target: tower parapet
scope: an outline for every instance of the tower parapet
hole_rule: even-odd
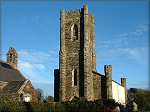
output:
[[[66,15],[77,14],[81,14],[79,13],[84,12],[84,14],[88,14],[88,5],[83,5],[85,6],[81,9],[78,9],[74,10],[66,11],[62,9],[61,8],[61,13],[62,11],[63,10]]]
[[[82,13],[81,12],[81,10],[79,9],[74,10],[66,11],[63,9],[61,9],[61,14],[63,12],[65,14],[69,16],[70,15],[74,15]]]

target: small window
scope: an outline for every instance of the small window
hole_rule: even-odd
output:
[[[76,24],[71,27],[71,31],[72,39],[74,40],[78,40],[78,28]]]
[[[77,86],[77,70],[75,68],[74,73],[74,86]]]
[[[74,25],[73,32],[73,36],[77,41],[78,37],[78,30],[77,25]]]
[[[13,62],[13,56],[14,55],[10,54],[10,62]]]
[[[72,72],[72,86],[77,86],[77,69],[73,69]]]

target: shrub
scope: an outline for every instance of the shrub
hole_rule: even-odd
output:
[[[24,102],[14,101],[7,97],[2,97],[4,98],[0,98],[0,111],[7,112],[40,112],[71,112],[69,111],[74,112],[72,111],[77,112],[92,112],[96,111],[97,112],[112,112],[115,107],[117,104],[114,100],[110,99],[101,100],[93,101],[87,101],[86,99],[82,98],[76,98],[71,101],[61,102]]]
[[[128,91],[128,94],[132,94],[130,93],[134,94],[132,95],[134,98],[134,102],[138,105],[138,109],[142,111],[146,110],[150,110],[150,91],[149,90],[139,89],[134,88],[130,88]],[[128,98],[128,101],[131,102],[133,101],[130,101],[130,98]]]
[[[8,96],[2,96],[0,99],[0,111],[7,112],[19,112],[17,111],[21,112],[25,112],[26,111],[22,102],[16,101],[11,100]]]
[[[111,108],[109,109],[114,109],[116,107],[120,105],[114,101],[116,100],[112,99],[105,99],[104,98],[103,103],[105,106]]]

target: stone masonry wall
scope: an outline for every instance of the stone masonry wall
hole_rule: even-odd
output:
[[[59,62],[60,60],[59,64],[60,68],[60,83],[59,96],[59,100],[61,101],[65,101],[66,99],[66,92],[65,94],[66,88],[66,54],[65,50],[66,52],[65,45],[65,16],[66,14],[64,10],[61,10],[60,15],[60,52],[59,57],[60,55],[59,59],[60,58]]]
[[[107,97],[105,98],[112,99],[112,69],[111,65],[105,65],[104,68],[106,81],[106,89]]]
[[[83,97],[90,101],[93,100],[107,98],[112,98],[112,69],[111,65],[105,65],[104,68],[105,76],[100,74],[96,72],[96,61],[95,44],[94,23],[94,16],[90,14],[89,14],[87,5],[84,6],[84,7],[75,11],[71,10],[68,12],[62,9],[60,13],[60,42],[59,63],[59,69],[54,71],[55,76],[54,95],[54,100],[57,101],[67,101],[72,100],[75,96],[78,97]],[[121,83],[125,86],[125,82]],[[77,82],[76,84],[73,82]]]
[[[88,14],[88,6],[83,6],[85,7],[80,10],[73,11],[73,9],[69,12],[62,10],[61,11],[60,18],[61,24],[60,29],[61,27],[60,36],[60,83],[59,96],[59,100],[64,101],[72,99],[72,97],[76,96],[79,97],[84,97],[88,100],[93,100],[94,96],[93,89],[93,75],[92,70],[96,70],[96,63],[94,36],[94,18],[92,15]],[[73,82],[74,75],[73,72],[76,68],[77,74],[77,85],[74,85]],[[74,32],[78,33],[76,34],[78,35],[74,35]],[[75,25],[76,26],[76,30],[74,30]]]
[[[92,71],[93,67],[93,37],[92,39],[93,35],[92,37],[93,33],[90,31],[93,31],[94,23],[93,25],[92,17],[88,12],[88,7],[86,4],[84,7],[84,97],[88,100],[92,100],[94,99],[93,82],[93,75]]]
[[[93,80],[94,94],[94,100],[96,100],[101,99],[101,75],[99,73],[95,72],[93,72]]]
[[[26,94],[27,93],[31,94],[32,98],[31,100],[33,101],[37,101],[37,95],[36,91],[33,87],[30,81],[28,81],[25,85],[25,86],[22,91],[23,92]]]
[[[65,85],[67,89],[66,94],[66,100],[70,100],[71,98],[75,96],[79,97],[79,60],[80,56],[79,58],[80,44],[80,13],[76,12],[75,14],[75,12],[71,10],[69,14],[68,12],[65,17],[65,41],[66,45],[65,43],[66,57],[66,85]],[[78,26],[77,27],[77,29],[76,29],[78,33],[78,35],[74,37],[73,35],[70,35],[74,32],[70,29],[75,26],[74,25]],[[77,74],[77,85],[76,87],[73,83],[74,79],[74,73],[73,73],[76,68]]]

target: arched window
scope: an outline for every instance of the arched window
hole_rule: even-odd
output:
[[[77,86],[77,70],[75,68],[74,73],[74,86]]]
[[[76,24],[73,24],[72,28],[71,26],[71,31],[72,37],[74,40],[78,40],[78,28]]]
[[[13,56],[14,55],[10,54],[10,62],[13,62]]]
[[[73,69],[72,72],[72,86],[77,86],[77,69]]]
[[[73,30],[73,38],[74,36],[77,40],[78,38],[78,29],[76,24],[75,23]]]

